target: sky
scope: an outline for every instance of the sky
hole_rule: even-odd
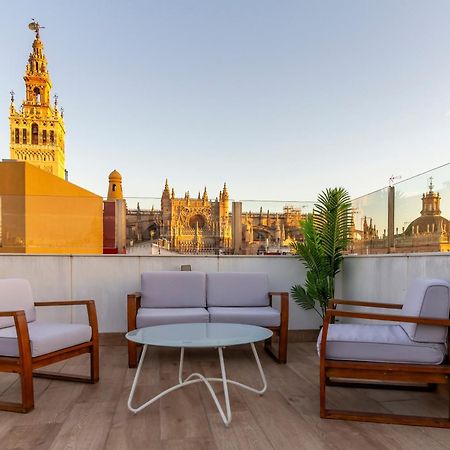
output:
[[[387,185],[390,175],[410,176],[450,161],[450,1],[353,0],[307,1],[230,0],[88,1],[6,1],[0,3],[0,113],[0,158],[9,158],[9,90],[16,91],[16,105],[24,98],[24,70],[34,35],[27,27],[32,17],[45,27],[41,32],[53,87],[65,111],[66,139],[66,164],[70,181],[105,197],[107,193],[108,175],[115,168],[122,174],[125,197],[160,197],[166,177],[180,197],[188,189],[193,196],[206,185],[211,198],[216,196],[226,181],[231,199],[311,200],[326,187],[344,186],[355,198]]]

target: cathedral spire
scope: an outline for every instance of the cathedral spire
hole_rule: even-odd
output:
[[[35,19],[28,25],[29,29],[36,33],[25,69],[25,74],[23,78],[25,82],[25,99],[20,110],[16,111],[13,104],[14,96],[11,92],[12,104],[10,108],[10,158],[28,162],[65,180],[65,150],[64,146],[65,130],[63,118],[57,111],[56,105],[51,105],[51,90],[52,86],[47,66],[47,59],[44,52],[44,47],[40,37],[40,29],[44,28]]]
[[[228,193],[226,183],[224,183],[223,192],[223,197],[227,199],[228,199]]]
[[[167,177],[165,181],[165,186],[163,192],[162,197],[165,198],[169,199],[170,197],[170,190],[168,182],[168,181]]]

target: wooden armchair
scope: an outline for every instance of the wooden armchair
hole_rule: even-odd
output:
[[[26,413],[34,408],[33,377],[85,382],[94,383],[99,380],[99,346],[97,320],[95,302],[91,300],[33,302],[30,285],[26,280],[18,279],[2,279],[0,283],[0,372],[10,372],[19,374],[21,382],[21,403],[0,402],[0,410]],[[74,305],[86,305],[90,325],[78,324],[66,324],[52,323],[36,320],[35,307],[62,306],[71,306]],[[85,353],[90,353],[90,375],[86,377],[39,371],[33,370]]]
[[[448,387],[450,396],[449,334],[450,322],[449,318],[450,298],[448,282],[438,280],[416,280],[408,290],[405,305],[341,300],[331,300],[327,310],[323,328],[318,341],[320,348],[320,416],[324,418],[437,427],[450,428],[450,418],[386,414],[326,409],[326,386],[394,388],[432,388],[441,383]],[[402,309],[402,315],[342,311],[336,309],[338,305],[346,305],[395,309]],[[337,317],[397,322],[392,325],[331,324],[331,319]]]

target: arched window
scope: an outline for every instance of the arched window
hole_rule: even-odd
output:
[[[32,126],[32,144],[37,145],[38,143],[38,125],[35,123],[33,123]]]
[[[20,136],[19,130],[17,127],[15,130],[15,143],[18,144],[19,144]]]
[[[115,192],[116,190],[116,184],[113,184],[112,187],[112,191]]]
[[[54,144],[54,131],[52,130],[50,130],[50,143],[53,144]]]
[[[35,86],[34,91],[36,102],[37,103],[39,104],[40,102],[40,90],[37,86],[36,88]]]
[[[22,142],[23,144],[27,144],[27,131],[28,130],[24,129],[22,131]]]
[[[42,140],[43,144],[46,144],[47,142],[47,130],[43,130],[42,133]]]

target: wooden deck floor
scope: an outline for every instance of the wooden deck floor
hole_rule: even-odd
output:
[[[35,379],[36,409],[27,415],[0,412],[0,449],[195,449],[364,449],[427,449],[450,449],[450,430],[323,420],[319,418],[318,360],[313,343],[295,343],[289,345],[289,363],[285,366],[278,365],[259,349],[269,385],[268,391],[261,397],[232,386],[230,392],[233,419],[229,428],[225,428],[204,384],[196,384],[174,392],[137,415],[131,414],[125,406],[135,371],[127,368],[126,346],[101,346],[101,381],[96,385],[91,385]],[[370,408],[375,411],[394,411],[404,413],[448,413],[448,404],[444,392],[422,393],[334,388],[331,403],[351,408]],[[143,382],[137,391],[138,401],[153,395],[176,382],[178,368],[178,351],[170,349],[153,349],[147,357]],[[258,382],[258,374],[249,348],[225,349],[226,366],[230,377],[250,384]],[[217,355],[215,351],[191,350],[186,353],[185,372],[200,371],[211,376],[219,375]],[[16,400],[19,392],[16,375],[0,374],[1,400]],[[83,356],[59,365],[58,369],[67,372],[84,373],[88,360]],[[222,390],[217,384],[217,393]]]

